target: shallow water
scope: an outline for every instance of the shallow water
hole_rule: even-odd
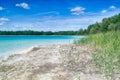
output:
[[[0,56],[3,55],[5,55],[12,52],[19,50],[25,49],[33,46],[39,45],[43,45],[58,44],[67,44],[71,43],[75,40],[80,39],[83,37],[81,36],[0,36]]]

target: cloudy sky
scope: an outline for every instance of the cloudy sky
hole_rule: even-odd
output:
[[[96,22],[99,22],[103,19],[101,18],[112,16],[116,14],[120,13],[120,0],[0,0],[0,30],[26,30],[45,31],[60,31],[65,30],[63,31],[70,30],[77,30],[81,28],[85,29],[86,27],[87,29],[88,25]]]

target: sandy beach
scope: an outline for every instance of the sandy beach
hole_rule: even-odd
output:
[[[23,53],[15,54],[10,55],[7,57],[2,57],[0,60],[0,80],[105,80],[103,75],[102,75],[92,62],[91,60],[92,58],[92,53],[96,51],[92,46],[88,45],[79,45],[69,44],[65,44],[63,45],[54,45],[38,46],[34,47]]]

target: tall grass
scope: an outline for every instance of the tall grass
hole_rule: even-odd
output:
[[[120,74],[119,71],[120,73],[120,31],[115,31],[117,32],[100,33],[101,34],[90,35],[86,38],[83,39],[79,41],[75,41],[76,44],[89,44],[94,45],[97,50],[98,50],[96,54],[95,52],[93,55],[93,61],[100,70],[102,72],[105,74],[106,78],[108,78],[108,80],[116,80],[117,76],[117,74]]]

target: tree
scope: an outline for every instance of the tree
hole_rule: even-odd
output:
[[[115,25],[115,30],[120,30],[120,22],[117,22]]]
[[[84,30],[81,28],[78,32],[77,34],[79,35],[83,35],[84,34]]]
[[[112,24],[108,25],[108,30],[111,31],[115,31],[116,30],[115,25],[116,24],[110,23]]]

